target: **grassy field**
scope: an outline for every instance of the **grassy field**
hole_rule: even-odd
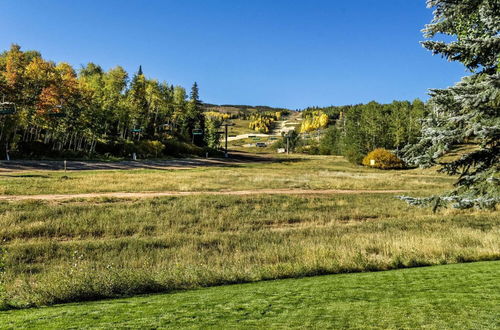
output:
[[[404,189],[426,194],[431,194],[450,188],[454,178],[438,175],[432,169],[428,170],[384,171],[352,165],[341,157],[327,156],[298,156],[292,155],[288,158],[283,155],[278,157],[277,162],[238,164],[226,167],[209,167],[184,170],[152,170],[82,171],[78,172],[48,171],[8,173],[0,173],[0,194],[10,195],[25,194],[76,193],[99,192],[180,191],[209,191],[281,188],[320,189]]]
[[[199,195],[142,199],[95,198],[60,201],[33,201],[0,202],[0,240],[6,251],[5,291],[2,299],[4,307],[24,307],[116,297],[135,294],[160,292],[263,280],[337,273],[383,270],[407,267],[500,259],[500,223],[498,211],[442,210],[437,213],[409,206],[396,198],[394,193],[373,194],[372,193],[322,195]],[[267,162],[238,164],[232,167],[213,167],[184,170],[156,170],[53,172],[24,172],[1,174],[0,179],[3,194],[67,194],[89,192],[102,192],[255,190],[275,188],[298,189],[402,189],[413,195],[429,195],[449,188],[453,179],[435,174],[432,170],[382,171],[354,166],[337,157],[292,157],[272,163]]]
[[[235,125],[233,126],[228,127],[228,134],[233,135],[238,135],[250,133],[255,133],[257,132],[249,128],[249,126],[250,120],[236,119],[232,119],[229,121]]]
[[[229,141],[228,144],[231,147],[240,146],[248,144],[254,144],[258,142],[272,142],[276,141],[279,137],[269,137],[257,136],[254,138],[248,138]],[[270,139],[273,138],[273,140]]]
[[[272,145],[280,138],[276,137],[257,137],[255,138],[250,138],[235,140],[228,143],[230,149],[233,150],[246,152],[251,153],[267,153],[269,154],[276,153],[276,148]],[[267,144],[266,147],[256,147],[255,144],[260,142],[263,142]],[[250,144],[251,146],[247,146]]]
[[[399,270],[384,272],[334,275],[243,284],[180,292],[163,295],[153,295],[124,299],[77,304],[60,305],[48,308],[0,312],[0,318],[5,328],[221,328],[385,328],[398,329],[419,328],[442,329],[491,329],[500,327],[500,285],[498,278],[500,271],[500,262],[474,263]]]

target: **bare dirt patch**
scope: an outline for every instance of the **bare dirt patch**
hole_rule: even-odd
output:
[[[6,195],[0,196],[0,201],[44,200],[52,201],[57,200],[81,199],[92,198],[133,198],[137,199],[170,196],[210,195],[277,195],[281,194],[288,195],[320,195],[353,194],[366,194],[403,193],[407,190],[339,190],[335,189],[323,190],[286,189],[262,189],[260,190],[221,191],[174,191],[152,192],[118,192],[96,193],[72,194],[56,194],[34,195]]]

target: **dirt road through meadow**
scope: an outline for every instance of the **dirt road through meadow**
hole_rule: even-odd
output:
[[[114,192],[94,193],[72,194],[57,194],[35,195],[4,195],[0,196],[0,201],[44,200],[50,201],[55,200],[62,200],[96,198],[114,198],[135,199],[150,198],[168,196],[212,195],[238,195],[242,196],[249,195],[329,195],[352,194],[386,194],[401,193],[408,192],[404,190],[318,190],[290,189],[263,189],[261,190],[220,191],[174,191],[152,192]]]

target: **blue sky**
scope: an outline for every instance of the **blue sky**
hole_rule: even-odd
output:
[[[6,50],[11,43],[18,43],[25,49],[39,50],[46,59],[68,62],[77,67],[90,61],[99,64],[106,70],[119,64],[132,74],[141,64],[147,76],[189,88],[194,81],[199,82],[201,99],[209,103],[283,106],[294,109],[315,105],[321,106],[360,103],[376,100],[380,102],[417,98],[426,99],[428,88],[445,88],[467,73],[460,64],[449,62],[423,49],[419,43],[423,38],[420,30],[432,19],[432,11],[426,8],[424,0],[359,0],[355,1],[233,0],[148,1],[106,0],[94,1],[0,0],[0,50]]]

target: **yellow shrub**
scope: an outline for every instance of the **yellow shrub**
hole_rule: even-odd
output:
[[[383,148],[378,148],[368,153],[364,158],[362,162],[363,165],[383,169],[399,169],[404,167],[404,162],[395,155],[389,151]]]

